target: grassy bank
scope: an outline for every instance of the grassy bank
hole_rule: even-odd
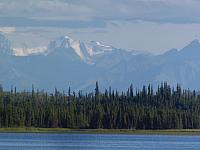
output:
[[[122,129],[78,129],[60,128],[0,128],[0,133],[52,133],[67,134],[71,133],[84,134],[123,134],[148,135],[200,135],[200,129],[180,129],[162,130],[140,130]]]

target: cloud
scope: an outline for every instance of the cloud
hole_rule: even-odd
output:
[[[44,0],[46,1],[37,0],[31,1],[33,0],[0,0],[0,25],[9,25],[28,26],[48,26],[67,27],[76,28],[80,26],[84,28],[87,27],[93,28],[96,27],[104,27],[113,21],[130,21],[128,22],[137,21],[146,21],[160,23],[179,23],[183,24],[194,23],[200,23],[200,0],[100,0],[102,1],[96,0]]]
[[[105,21],[95,20],[66,20],[60,19],[55,21],[54,19],[40,19],[34,18],[34,19],[26,17],[0,17],[0,25],[3,26],[7,26],[24,27],[56,27],[65,28],[63,27],[70,28],[94,28],[94,27],[98,28],[102,28],[106,26],[106,25]]]
[[[65,1],[61,0],[44,0],[46,1],[37,0],[31,1],[33,0],[17,0],[19,1],[12,0],[9,0],[5,1],[0,1],[0,25],[3,26],[29,27],[55,27],[78,28],[101,28],[106,26],[105,22],[101,20],[93,19],[94,18],[93,13],[94,15],[93,9],[88,7],[87,5],[84,5],[69,3]]]
[[[199,23],[200,21],[200,1],[188,0],[115,0],[108,0],[101,6],[100,2],[96,8],[97,13],[96,17],[100,19],[108,20],[137,21],[147,21],[159,23]],[[89,0],[88,1],[88,5],[91,5],[90,4]]]
[[[8,34],[12,33],[16,31],[16,28],[14,27],[0,27],[0,32],[2,32]]]
[[[69,3],[66,2],[62,0],[44,0],[46,1],[37,0],[31,1],[33,0],[17,0],[19,1],[13,0],[8,0],[4,1],[0,1],[0,12],[1,16],[24,17],[46,19],[58,19],[63,18],[61,19],[79,20],[88,19],[92,15],[93,11],[92,9],[84,5],[76,5]]]

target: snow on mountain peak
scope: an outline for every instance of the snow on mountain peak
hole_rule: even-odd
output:
[[[105,45],[98,41],[91,41],[96,44],[96,46],[106,47],[107,48],[111,48],[111,46],[109,46]]]
[[[76,54],[82,59],[84,59],[84,55],[81,49],[81,46],[82,42],[78,40],[75,40],[68,36],[62,36],[64,37],[57,38],[57,39],[50,42],[48,46],[49,53],[50,53],[55,50],[58,49],[66,49],[70,48],[73,49]]]
[[[90,43],[93,47],[97,46],[95,47],[100,47],[110,49],[114,48],[111,46],[105,45],[98,41],[91,41]]]
[[[28,56],[33,55],[46,54],[47,50],[47,47],[45,46],[41,47],[37,47],[31,48],[15,48],[11,49],[13,50],[13,55],[18,56]]]
[[[102,53],[112,51],[115,49],[117,49],[111,46],[105,45],[100,42],[96,41],[92,41],[88,44],[88,48],[89,47],[92,49],[93,53],[93,55],[101,54]]]
[[[49,42],[48,46],[41,46],[29,48],[27,47],[13,47],[11,50],[10,46],[10,42],[6,39],[4,35],[0,34],[0,52],[4,54],[12,54],[16,56],[20,56],[39,55],[48,55],[53,52],[59,50],[66,50],[66,53],[70,53],[69,54],[74,52],[77,56],[79,56],[81,60],[88,62],[90,62],[91,61],[93,56],[114,50],[116,50],[117,49],[111,46],[105,45],[100,42],[96,41],[92,41],[88,43],[83,42],[79,40],[74,39],[69,36],[63,36]],[[72,50],[67,50],[70,49]]]
[[[69,41],[68,43],[69,39],[69,38],[64,37],[60,37],[55,40],[50,41],[49,46],[48,44],[48,48],[50,51],[58,48],[69,48]]]
[[[74,51],[82,60],[86,60],[86,61],[90,60],[92,56],[103,53],[107,51],[112,51],[114,48],[110,46],[107,46],[97,41],[92,41],[89,43],[85,43],[79,40],[75,40],[68,36],[64,36],[59,38],[58,38],[55,40],[50,42],[49,46],[48,47],[49,53],[55,50],[56,49],[66,49],[70,48],[74,50]]]
[[[63,37],[68,40],[72,39],[72,38],[66,35],[66,36]]]

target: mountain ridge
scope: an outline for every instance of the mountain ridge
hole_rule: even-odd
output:
[[[180,83],[183,87],[190,88],[199,89],[200,87],[198,83],[200,74],[200,62],[199,57],[200,53],[200,45],[198,41],[193,41],[182,49],[181,50],[173,49],[160,55],[138,54],[137,51],[128,51],[105,45],[99,42],[94,42],[84,43],[79,40],[75,40],[65,36],[50,42],[49,46],[47,46],[48,50],[44,51],[44,53],[32,54],[25,56],[16,56],[10,53],[11,48],[7,45],[6,47],[9,53],[0,54],[0,83],[4,85],[8,88],[12,85],[16,86],[20,89],[25,89],[30,88],[32,84],[39,88],[44,88],[48,90],[52,90],[56,87],[60,89],[65,89],[70,86],[74,89],[79,89],[86,91],[93,89],[95,82],[99,81],[101,88],[104,89],[110,86],[122,90],[130,85],[130,83],[133,83],[134,87],[140,87],[144,84],[148,84],[150,83],[156,85],[166,80],[170,84],[174,85]],[[7,41],[4,36],[0,41],[6,45]],[[6,49],[2,49],[1,46],[0,51],[6,52]]]

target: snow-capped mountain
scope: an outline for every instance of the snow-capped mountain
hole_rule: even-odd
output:
[[[79,40],[75,40],[71,38],[68,36],[64,36],[50,42],[48,46],[48,54],[49,54],[55,51],[56,50],[61,50],[65,49],[67,53],[67,49],[72,49],[75,54],[80,57],[80,59],[84,60],[88,60],[91,55],[89,48],[87,48],[87,47],[84,43]],[[69,51],[68,52],[69,54]]]
[[[88,44],[88,48],[89,46],[92,50],[92,54],[94,55],[99,54],[110,51],[117,49],[111,46],[105,45],[100,42],[96,41],[92,41]]]
[[[88,61],[90,62],[92,60],[93,56],[107,52],[112,51],[118,49],[111,46],[108,46],[96,41],[92,41],[88,43],[85,43],[79,40],[75,40],[71,38],[68,36],[62,36],[64,37],[57,38],[57,39],[50,42],[48,46],[48,54],[54,52],[55,50],[64,49],[67,51],[67,49],[73,49],[75,53],[79,56],[81,60]]]
[[[30,88],[33,83],[36,87],[51,90],[55,88],[66,89],[70,86],[74,89],[89,90],[93,89],[95,81],[99,81],[101,87],[106,88],[110,86],[116,89],[124,89],[132,83],[136,87],[141,87],[142,85],[151,83],[155,85],[163,81],[167,81],[173,85],[180,83],[185,87],[199,89],[200,87],[200,58],[199,60],[200,52],[200,44],[198,40],[195,40],[180,50],[172,49],[165,53],[160,55],[152,55],[119,49],[112,46],[108,46],[99,42],[91,41],[93,42],[86,43],[79,40],[75,40],[67,36],[61,37],[52,41],[46,46],[42,48],[29,49],[21,51],[17,48],[11,49],[9,40],[7,40],[5,36],[0,35],[0,84],[3,84],[7,89],[12,85],[16,85],[19,89]]]
[[[70,52],[72,56],[73,55],[76,55],[82,60],[86,62],[91,62],[94,57],[101,54],[107,53],[118,50],[119,51],[120,50],[121,52],[121,49],[116,48],[112,46],[109,46],[97,41],[93,41],[86,43],[79,40],[74,39],[68,36],[63,36],[51,41],[50,41],[48,45],[46,46],[37,47],[31,48],[13,48],[12,50],[13,55],[18,56],[22,56],[41,55],[50,55],[56,51],[65,51],[70,57]],[[134,54],[139,53],[136,51],[132,51],[130,52]]]
[[[46,46],[40,46],[42,47],[27,48],[12,48],[12,52],[13,50],[12,54],[16,56],[23,56],[38,55],[42,55],[46,54],[48,50]]]

